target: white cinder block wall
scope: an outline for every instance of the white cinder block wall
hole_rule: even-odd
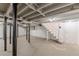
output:
[[[36,30],[31,30],[31,36],[35,36],[41,38],[46,38],[47,34],[46,29],[44,27],[40,26],[36,26],[35,29]]]
[[[52,33],[62,42],[66,43],[79,44],[79,21],[75,22],[63,22],[65,23],[61,22],[53,22],[50,26],[53,28],[49,28],[49,27],[47,28],[51,29]],[[61,26],[61,28],[60,29],[57,27]],[[57,24],[58,24],[58,25],[57,26]],[[51,25],[52,25],[53,26],[51,26]]]
[[[0,22],[0,38],[3,38],[3,24],[4,23]]]
[[[23,36],[26,35],[26,29],[23,28],[19,26],[18,29],[20,30],[18,32],[19,36]]]
[[[60,41],[62,41],[66,43],[79,44],[79,22],[64,22],[66,23],[61,23],[61,28],[59,33],[59,37]]]

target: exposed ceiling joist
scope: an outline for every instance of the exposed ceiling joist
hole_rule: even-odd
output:
[[[20,14],[28,8],[28,6],[26,6],[26,7],[22,9],[22,10],[17,13],[18,16]]]
[[[45,5],[44,5],[37,9],[39,10],[48,6],[52,4],[55,4],[53,3],[49,3]]]
[[[39,16],[41,14],[37,14],[39,15],[36,15],[26,18],[27,19],[33,18]]]
[[[42,16],[45,16],[45,14],[43,14],[40,10],[36,10],[34,6],[30,4],[26,4],[27,6],[35,11],[39,12]]]
[[[50,13],[48,12],[54,11],[65,7],[75,4],[73,3],[71,4],[69,4],[63,5],[59,7],[57,7],[55,8],[44,12],[43,14]],[[38,15],[34,15],[34,16],[28,18],[28,19],[36,17],[40,15],[39,13]]]
[[[33,4],[28,4],[26,3],[27,6],[35,11],[36,11],[35,6],[34,8]]]
[[[47,4],[37,9],[37,10],[41,10],[41,9],[46,7],[52,4],[50,3],[48,4]],[[22,16],[23,17],[25,17],[35,12],[36,11],[31,11],[33,12],[30,12]]]
[[[70,4],[70,3],[63,5],[59,7],[52,9],[49,10],[43,13],[45,14],[49,12],[54,11],[65,7],[75,4],[73,3]]]
[[[9,16],[9,15],[12,10],[12,4],[10,4],[8,9],[5,15],[8,16]]]
[[[35,12],[36,11],[31,11],[33,12],[30,12],[22,16],[23,17],[25,17]]]
[[[45,16],[45,14],[43,14],[40,10],[36,10],[43,16]]]

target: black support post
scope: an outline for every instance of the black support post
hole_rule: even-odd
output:
[[[9,43],[11,44],[11,23],[9,24],[10,26],[10,30],[9,39],[10,39]]]
[[[28,30],[27,23],[26,25],[26,41],[27,39],[27,34]]]
[[[17,42],[16,29],[16,24],[17,12],[17,3],[13,3],[12,7],[13,5],[13,22],[14,20],[13,25],[13,42],[12,46],[13,46],[12,50],[14,50],[12,52],[13,56],[17,56]]]
[[[17,37],[19,37],[19,32],[18,31],[19,25],[17,23]]]
[[[3,32],[4,36],[3,35],[4,42],[4,51],[7,51],[7,17],[5,15],[4,20],[4,34]]]
[[[28,24],[28,41],[30,44],[30,24]]]

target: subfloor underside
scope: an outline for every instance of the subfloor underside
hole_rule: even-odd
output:
[[[62,43],[64,44],[59,44],[55,42],[51,41],[48,41],[45,39],[33,37],[31,37],[31,43],[29,44],[25,37],[26,36],[21,36],[23,37],[19,37],[17,41],[17,55],[20,56],[77,56],[75,55],[79,56],[79,46],[78,45],[68,44]],[[7,50],[5,53],[4,48],[4,40],[2,39],[0,39],[0,56],[11,56],[12,54],[12,44],[9,44],[9,39],[7,42]]]

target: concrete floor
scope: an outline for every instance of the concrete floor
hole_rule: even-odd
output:
[[[17,41],[18,41],[17,45],[18,43],[17,47],[18,45],[17,50],[18,56],[74,56],[78,55],[79,57],[79,46],[70,44],[58,44],[52,41],[48,41],[44,39],[39,38],[31,37],[31,43],[29,44],[27,40],[26,40],[24,36],[23,37],[19,37]],[[0,56],[11,56],[12,54],[12,46],[13,45],[9,44],[9,40],[8,43],[7,46],[8,44],[7,48],[8,48],[6,52],[4,52],[3,46],[4,48],[3,44],[3,40],[1,38],[0,43]]]

